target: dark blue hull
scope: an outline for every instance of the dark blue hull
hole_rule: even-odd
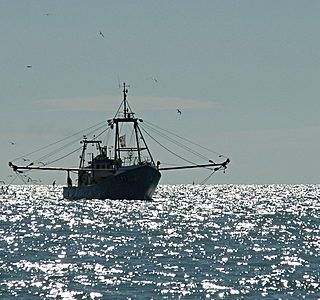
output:
[[[74,200],[81,199],[122,199],[151,200],[161,176],[161,175],[157,168],[151,165],[146,164],[144,165],[140,165],[128,167],[122,167],[118,169],[115,175],[98,184],[81,187],[64,187],[63,192],[64,199],[70,199]]]

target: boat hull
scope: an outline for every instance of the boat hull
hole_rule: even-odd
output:
[[[63,187],[63,195],[65,199],[75,200],[82,199],[120,199],[151,200],[161,176],[161,175],[157,168],[151,165],[146,164],[144,165],[140,165],[128,167],[122,167],[118,169],[114,176],[111,177],[98,184],[81,187]]]

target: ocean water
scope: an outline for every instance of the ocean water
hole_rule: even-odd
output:
[[[219,299],[320,299],[320,204],[319,199],[320,185],[160,185],[152,201],[127,201],[95,200],[67,201],[63,199],[61,187],[54,188],[47,186],[11,186],[0,194],[0,299]]]

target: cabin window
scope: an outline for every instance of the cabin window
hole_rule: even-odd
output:
[[[105,164],[102,164],[102,167],[100,168],[105,169]]]
[[[100,169],[100,164],[96,164],[96,169]]]

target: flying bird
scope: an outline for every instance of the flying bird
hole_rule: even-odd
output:
[[[32,68],[32,65],[28,65],[27,68]]]
[[[103,33],[99,30],[100,35],[104,38],[105,37]]]
[[[42,16],[47,16],[51,15],[51,13],[47,13]]]
[[[178,112],[181,116],[182,113],[180,109],[177,109],[177,114]]]
[[[152,77],[150,77],[146,79],[149,80],[150,79],[156,81],[154,82],[158,82],[158,80]]]
[[[14,142],[13,142],[9,142],[13,145],[17,144]]]

